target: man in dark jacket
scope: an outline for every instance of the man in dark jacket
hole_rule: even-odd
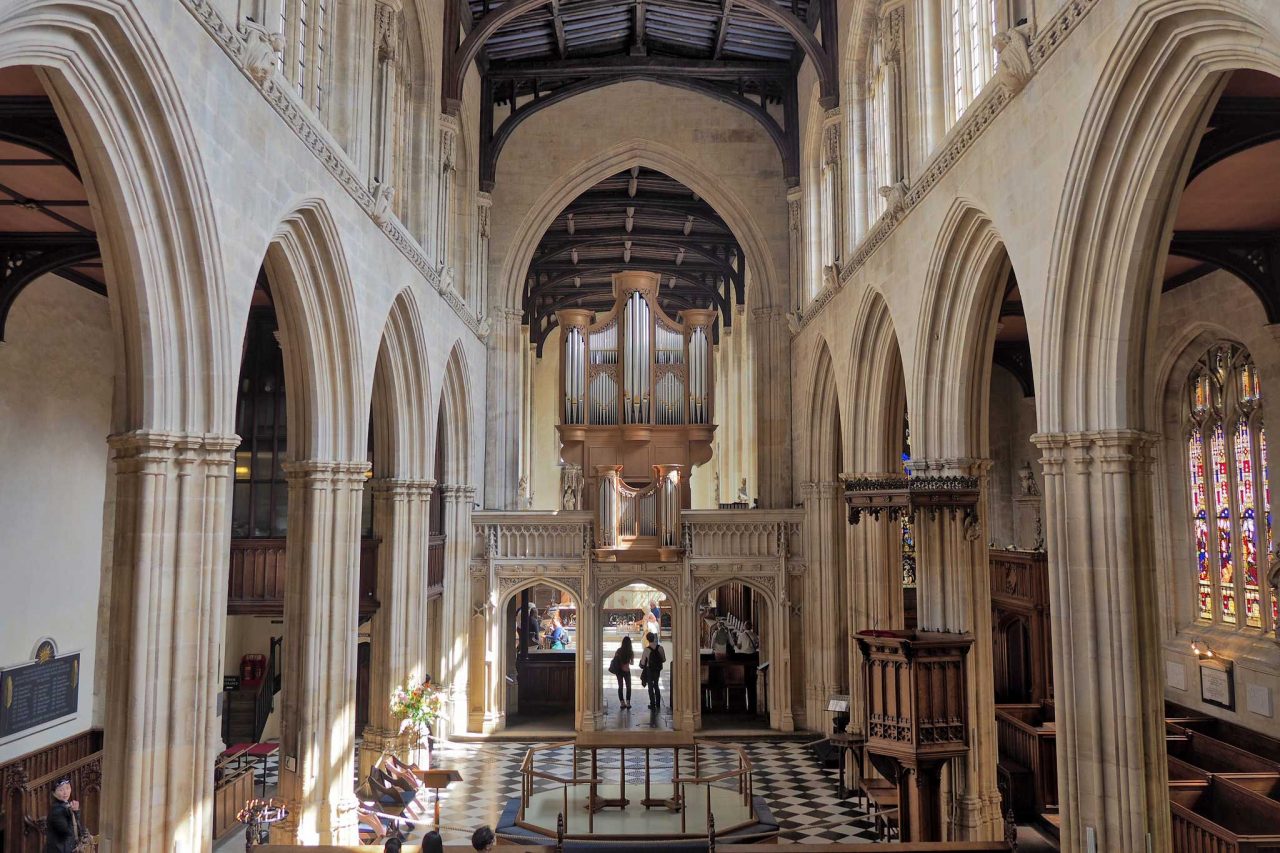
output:
[[[80,818],[78,801],[70,799],[72,791],[69,777],[58,781],[53,790],[53,798],[46,822],[46,838],[44,853],[74,853],[80,838],[89,836]]]
[[[659,682],[661,673],[666,660],[665,651],[662,646],[659,639],[654,633],[650,632],[646,637],[650,645],[648,652],[645,658],[646,679],[650,701],[649,708],[660,710],[662,706]]]

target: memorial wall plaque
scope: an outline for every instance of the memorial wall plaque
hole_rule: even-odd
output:
[[[78,709],[78,693],[80,670],[80,654],[76,653],[63,656],[55,656],[51,642],[45,641],[39,647],[34,662],[0,670],[0,739],[76,714]]]

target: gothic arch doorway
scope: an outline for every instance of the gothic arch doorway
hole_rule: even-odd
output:
[[[605,729],[650,728],[673,729],[673,667],[675,663],[675,628],[676,600],[665,591],[647,581],[636,581],[616,589],[600,601],[598,623],[600,631],[599,658],[604,724]],[[642,665],[647,656],[654,653],[648,639],[650,634],[655,635],[665,661],[656,681],[658,702],[656,707],[642,671]],[[610,667],[615,655],[625,643],[633,651],[630,667],[620,666],[621,674],[611,673]]]
[[[583,687],[586,670],[580,647],[580,611],[578,597],[566,587],[546,578],[515,588],[503,598],[498,610],[501,621],[501,643],[499,691],[499,709],[503,728],[527,728],[570,732],[581,729]]]
[[[749,582],[728,578],[703,587],[693,601],[693,622],[696,633],[696,654],[691,658],[699,694],[694,702],[696,728],[703,731],[722,729],[767,729],[773,727],[775,702],[769,673],[774,659],[784,654],[781,638],[774,635],[784,630],[775,615],[775,602],[767,591]],[[785,690],[787,685],[779,683],[779,689]]]

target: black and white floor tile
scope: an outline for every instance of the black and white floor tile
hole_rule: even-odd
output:
[[[781,827],[780,841],[800,843],[867,842],[876,838],[864,814],[851,800],[840,801],[836,795],[835,772],[819,766],[804,743],[761,741],[746,744],[754,766],[755,792],[765,799]],[[508,799],[521,794],[519,767],[529,743],[450,743],[437,753],[434,765],[459,769],[464,779],[441,795],[443,834],[446,841],[466,840],[474,828],[483,824],[494,825]],[[627,756],[627,782],[643,782],[643,755],[638,753]],[[654,754],[655,780],[671,775],[670,753]],[[609,759],[602,754],[600,772],[607,778],[618,777],[617,755]],[[572,754],[567,748],[544,756],[544,760],[560,761],[567,770]],[[705,754],[704,769],[714,769],[715,759]]]

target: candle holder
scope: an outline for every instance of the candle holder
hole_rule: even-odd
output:
[[[267,844],[270,839],[270,827],[288,817],[288,811],[283,802],[275,799],[249,799],[237,815],[237,821],[245,825],[246,852],[253,847]]]

